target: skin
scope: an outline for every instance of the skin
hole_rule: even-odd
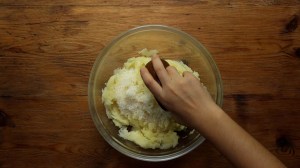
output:
[[[158,55],[154,55],[152,58],[154,69],[161,83],[161,86],[156,82],[146,68],[141,68],[141,74],[143,81],[159,102],[161,103],[178,118],[193,127],[211,142],[231,163],[237,167],[246,168],[282,168],[286,166],[243,129],[226,114],[213,100],[205,87],[200,82],[200,81],[189,72],[184,72],[182,77],[173,66],[169,66],[165,69]]]

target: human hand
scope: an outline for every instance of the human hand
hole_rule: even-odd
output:
[[[169,66],[165,69],[158,55],[154,55],[152,59],[154,69],[160,81],[161,85],[155,80],[146,68],[141,68],[141,75],[146,85],[158,101],[164,105],[167,109],[177,115],[188,125],[193,127],[197,130],[209,140],[237,167],[286,167],[280,161],[250,135],[234,122],[222,109],[217,106],[206,89],[192,73],[188,72],[184,72],[182,77],[173,66]]]
[[[161,85],[157,82],[149,72],[147,68],[141,68],[141,74],[142,78],[146,85],[160,103],[170,111],[172,112],[185,122],[194,127],[201,115],[205,115],[217,107],[207,90],[194,75],[190,72],[184,72],[182,77],[174,67],[169,66],[165,69],[158,55],[154,55],[152,59],[154,69],[160,81]]]

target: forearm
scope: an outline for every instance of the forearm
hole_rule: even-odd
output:
[[[204,135],[209,141],[215,145],[218,150],[222,153],[237,167],[247,167],[251,168],[270,167],[274,168],[285,167],[281,162],[250,135],[244,130],[236,123],[224,112],[219,108],[215,108],[212,114],[214,115],[199,116],[202,121],[197,123],[196,129]]]
[[[281,162],[240,127],[216,105],[208,92],[203,85],[201,85],[199,80],[189,72],[183,72],[182,77],[174,67],[169,66],[165,69],[163,64],[157,55],[152,56],[153,67],[160,82],[158,83],[145,67],[141,69],[141,75],[146,85],[156,98],[170,111],[171,111],[180,117],[192,126],[193,126],[210,141],[237,167],[256,167],[254,168],[266,167],[270,168],[285,167]]]

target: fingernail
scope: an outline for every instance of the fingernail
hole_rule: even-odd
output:
[[[156,54],[151,57],[153,58],[159,58],[159,55]]]

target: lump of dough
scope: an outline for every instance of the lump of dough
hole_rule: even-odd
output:
[[[130,58],[124,63],[123,67],[115,70],[113,76],[111,76],[102,92],[102,100],[105,106],[107,115],[119,129],[119,136],[125,139],[133,142],[143,148],[150,149],[167,149],[177,146],[179,137],[176,132],[185,129],[186,127],[175,122],[170,112],[163,110],[158,104],[152,94],[145,85],[141,77],[140,72],[141,67],[143,67],[151,60],[150,55],[157,54],[157,50],[142,50],[140,53],[141,57],[136,57]],[[199,79],[199,74],[193,71],[186,65],[182,61],[166,60],[170,65],[175,67],[181,75],[185,71],[191,71]]]

